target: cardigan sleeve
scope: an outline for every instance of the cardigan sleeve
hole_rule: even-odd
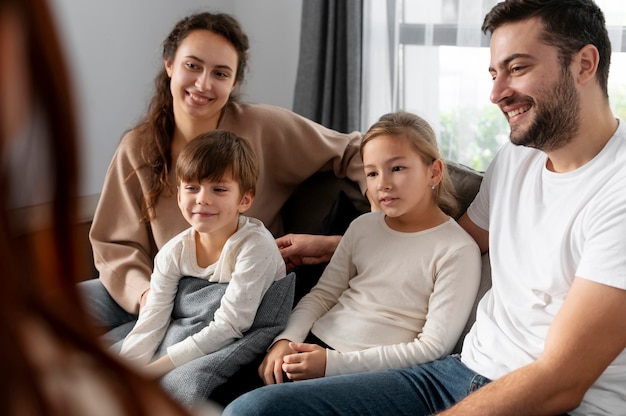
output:
[[[366,183],[359,148],[363,134],[357,131],[346,133],[335,131],[284,108],[269,105],[241,103],[230,103],[219,127],[232,131],[249,140],[255,148],[258,157],[270,167],[275,174],[286,181],[291,177],[290,173],[294,173],[298,184],[317,171],[333,171],[338,178],[346,177],[359,184],[362,191],[366,191]]]
[[[149,224],[143,220],[142,207],[142,180],[135,170],[140,167],[131,150],[132,131],[123,138],[114,155],[107,172],[90,231],[90,235],[95,265],[104,286],[116,302],[127,311],[137,314],[139,305],[139,298],[142,292],[148,288],[153,260],[156,250]]]

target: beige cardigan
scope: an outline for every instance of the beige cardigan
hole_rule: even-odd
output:
[[[366,188],[359,148],[361,133],[342,134],[324,127],[285,109],[266,105],[232,103],[226,107],[218,128],[231,131],[250,141],[260,162],[260,174],[254,203],[245,215],[261,219],[275,237],[283,234],[280,210],[285,202],[302,182],[318,171],[334,171],[338,178],[347,177],[359,184],[364,193]],[[149,287],[149,281],[156,253],[167,241],[189,226],[180,213],[175,196],[164,192],[156,203],[154,219],[148,224],[142,220],[143,189],[147,188],[148,178],[143,169],[132,175],[134,170],[143,164],[135,131],[131,131],[122,138],[109,167],[90,232],[95,264],[102,282],[116,302],[129,312],[137,313],[140,294]],[[175,190],[175,173],[171,168],[169,181]]]

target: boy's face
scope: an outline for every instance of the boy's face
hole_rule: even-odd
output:
[[[237,230],[239,214],[247,210],[251,205],[253,198],[252,191],[245,192],[242,196],[238,183],[232,179],[231,175],[227,174],[220,181],[201,180],[203,181],[180,182],[178,190],[178,205],[184,217],[198,233],[218,233],[228,236]]]

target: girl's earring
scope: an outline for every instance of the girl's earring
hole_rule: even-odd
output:
[[[431,187],[432,190],[434,190],[436,186],[433,184]]]

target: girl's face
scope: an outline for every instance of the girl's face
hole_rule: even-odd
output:
[[[253,195],[251,190],[241,195],[239,184],[228,174],[219,181],[201,180],[203,181],[179,182],[178,205],[184,217],[195,230],[196,232],[210,234],[227,238],[237,230],[239,214],[245,212],[253,201]]]
[[[237,52],[233,46],[226,38],[207,30],[193,30],[180,44],[173,60],[165,60],[165,68],[171,80],[170,88],[173,98],[174,113],[176,124],[183,123],[201,123],[206,130],[216,129],[221,112],[236,84],[236,75],[238,60]]]
[[[438,209],[434,201],[432,185],[437,185],[440,180],[440,173],[437,168],[437,162],[427,166],[407,139],[383,135],[375,138],[368,142],[363,149],[363,159],[368,193],[378,204],[386,216],[386,222],[390,227],[399,231],[407,231],[412,229],[416,221],[431,213],[433,209]]]

